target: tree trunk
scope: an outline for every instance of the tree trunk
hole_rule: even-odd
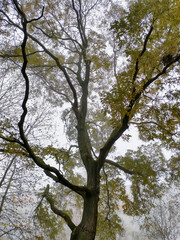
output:
[[[91,191],[87,194],[84,199],[84,205],[83,214],[81,222],[77,227],[72,233],[71,236],[71,240],[93,240],[95,239],[97,223],[98,211],[98,206],[100,187],[99,182],[100,178],[98,173],[97,172],[97,168],[96,163],[91,166],[90,171],[88,175],[89,176],[87,182],[88,189]]]
[[[96,231],[97,219],[98,213],[97,208],[98,210],[98,195],[96,194],[97,195],[88,196],[85,198],[84,203],[84,208],[83,215],[81,223],[77,227],[72,233],[71,236],[71,240],[93,240],[95,239]]]

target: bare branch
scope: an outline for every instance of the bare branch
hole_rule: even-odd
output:
[[[11,185],[12,180],[15,172],[15,165],[9,180],[8,183],[8,184],[5,191],[4,196],[3,194],[0,206],[0,214],[1,214],[4,203],[6,199],[7,194]]]
[[[119,169],[128,174],[132,175],[137,174],[141,176],[143,175],[139,172],[132,171],[127,169],[123,167],[118,163],[111,160],[106,159],[105,162],[106,163]]]
[[[14,3],[17,9],[18,13],[22,16],[23,20],[26,20],[27,23],[32,23],[30,22],[36,21],[42,18],[43,16],[44,11],[44,7],[43,5],[42,11],[40,17],[29,20],[28,21],[24,12],[23,12],[19,6],[18,2],[16,1],[18,0],[13,0]]]
[[[10,162],[4,173],[0,182],[0,189],[4,181],[9,170],[13,163],[16,158],[16,156],[14,156]]]
[[[32,23],[31,22],[40,20],[43,16],[44,10],[44,6],[43,6],[41,14],[39,17],[29,20],[28,23]]]
[[[18,55],[8,54],[0,54],[0,57],[5,58],[12,58],[10,57],[14,58],[18,57],[16,58],[20,57],[23,57],[23,55],[19,54]],[[27,53],[26,56],[30,56],[36,54],[37,53],[41,53],[45,51],[37,51],[39,50],[32,52],[31,53]]]
[[[110,192],[108,186],[108,176],[106,172],[105,173],[104,165],[103,167],[103,171],[105,178],[106,189],[107,195],[107,201],[108,211],[106,215],[106,218],[105,219],[109,221],[109,217],[111,209],[110,200]]]
[[[132,122],[134,121],[130,122],[130,124],[139,125],[149,124],[153,124],[156,125],[164,131],[168,133],[168,134],[172,136],[176,135],[176,133],[173,133],[168,130],[160,124],[156,123],[158,122],[153,121],[139,122]]]
[[[49,192],[49,184],[46,188],[45,193],[44,191],[44,196],[50,205],[52,211],[57,215],[63,218],[69,227],[72,231],[76,228],[76,226],[72,221],[68,214],[64,211],[60,210],[54,205],[54,201],[50,195]]]

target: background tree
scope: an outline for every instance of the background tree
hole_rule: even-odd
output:
[[[47,238],[48,234],[38,229],[40,225],[34,224],[33,218],[34,210],[37,204],[37,192],[45,179],[44,177],[42,180],[42,174],[26,156],[25,152],[21,152],[15,143],[8,144],[4,142],[0,147],[0,239],[30,239],[42,236]],[[22,100],[21,89],[17,87],[20,83],[18,74],[11,83],[6,75],[11,74],[10,67],[5,59],[3,59],[3,63],[7,66],[7,69],[2,65],[0,73],[1,74],[0,91],[0,122],[1,130],[8,135],[14,128],[14,122],[17,118],[18,106],[18,102]],[[39,125],[44,128],[41,123],[46,119],[47,109],[43,108],[34,118],[29,118],[28,127],[26,130],[26,134],[32,133]],[[33,108],[36,108],[35,102],[35,98],[32,106],[30,107],[33,115]],[[12,71],[15,70],[15,65],[11,62]],[[54,225],[48,233],[51,234],[55,227]],[[40,140],[40,136],[35,138]],[[13,119],[9,120],[10,116]],[[42,133],[41,137],[43,137]]]
[[[148,238],[149,239],[175,240],[179,238],[180,234],[180,225],[179,227],[180,218],[179,211],[178,211],[180,203],[179,198],[179,189],[172,187],[172,188],[169,193],[166,194],[162,199],[158,199],[156,205],[156,207],[152,209],[150,213],[144,220],[144,224],[142,225],[146,230]]]
[[[33,169],[27,166],[27,164],[21,160],[16,156],[8,157],[1,154],[0,185],[0,238],[4,239],[30,239],[37,234],[36,228],[34,227],[33,222],[31,217],[33,209],[33,205],[35,208],[35,196],[33,196],[35,189],[35,185],[36,181],[40,179],[35,174]]]
[[[179,6],[178,1],[155,1],[151,0],[137,1],[130,1],[127,10],[122,9],[119,5],[111,1],[82,1],[78,0],[66,1],[21,1],[14,0],[1,2],[1,39],[3,43],[0,48],[4,76],[9,87],[17,79],[19,83],[16,87],[20,101],[16,101],[16,108],[2,116],[0,137],[4,153],[8,151],[9,146],[21,155],[31,159],[53,181],[64,186],[68,201],[74,197],[82,206],[82,216],[77,223],[71,216],[69,205],[62,204],[57,195],[52,195],[49,184],[43,194],[49,204],[52,211],[63,219],[72,231],[71,240],[78,240],[82,239],[93,240],[96,235],[98,211],[99,219],[97,237],[103,236],[102,228],[109,226],[112,234],[108,235],[108,239],[116,239],[117,228],[121,231],[122,227],[117,213],[119,200],[123,201],[123,208],[125,213],[132,215],[146,214],[152,206],[152,199],[161,195],[161,191],[171,178],[171,174],[164,176],[168,169],[176,179],[179,173],[174,161],[166,160],[163,155],[160,147],[151,144],[143,147],[134,152],[130,151],[124,156],[119,156],[116,151],[115,144],[119,138],[128,139],[129,135],[125,135],[131,125],[137,126],[141,139],[145,141],[155,141],[170,149],[177,150],[179,120],[178,116],[179,110],[177,101],[179,94],[178,86],[179,36],[178,25],[180,21],[178,12]],[[58,124],[54,119],[55,115],[62,118],[65,128],[69,147],[63,147],[56,140],[63,141],[53,132],[58,132]],[[28,127],[41,115],[42,107],[49,106],[48,119],[43,119],[43,123],[34,130]],[[125,185],[125,175],[131,182],[131,196],[127,193]],[[108,31],[110,23],[112,32]],[[125,60],[122,65],[122,55]],[[38,138],[43,133],[45,137]],[[108,20],[102,16],[109,16]]]

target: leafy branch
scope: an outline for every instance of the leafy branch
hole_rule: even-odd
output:
[[[154,20],[150,28],[148,33],[145,38],[143,46],[143,48],[136,61],[135,66],[135,71],[133,77],[133,83],[134,83],[138,74],[139,70],[139,59],[142,57],[146,50],[148,41],[150,37],[153,30],[153,28]]]
[[[126,173],[132,175],[136,174],[142,176],[142,173],[130,170],[127,169],[122,166],[118,163],[108,159],[106,159],[105,162],[106,163],[119,169],[120,170],[121,170]]]
[[[153,77],[149,79],[145,82],[140,90],[135,90],[137,89],[133,88],[132,96],[130,100],[129,99],[129,104],[124,115],[124,116],[118,126],[114,128],[114,129],[104,145],[100,150],[100,155],[99,153],[98,161],[99,169],[101,169],[101,168],[105,162],[105,160],[111,148],[114,144],[122,135],[128,128],[129,127],[128,125],[130,120],[133,116],[133,109],[136,103],[140,98],[143,92],[154,82],[160,77],[164,74],[166,74],[167,71],[172,65],[180,60],[180,55],[178,54],[172,58],[163,68],[160,72]],[[148,32],[144,41],[143,48],[139,56],[140,57],[145,53],[148,41],[153,30],[153,24],[150,28],[149,32]],[[139,58],[137,58],[135,65],[135,72],[133,76],[133,77],[134,82],[136,78],[139,70]]]

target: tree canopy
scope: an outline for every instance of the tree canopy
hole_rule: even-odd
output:
[[[58,237],[58,225],[61,232],[61,218],[65,222],[71,231],[71,240],[80,240],[107,239],[116,239],[122,233],[123,228],[118,212],[121,207],[126,214],[134,216],[148,213],[153,206],[153,199],[161,196],[168,185],[171,181],[178,182],[179,174],[179,94],[179,74],[180,18],[179,14],[180,4],[178,0],[138,0],[128,1],[125,5],[121,5],[116,1],[101,0],[35,1],[8,0],[0,2],[0,42],[0,59],[1,63],[0,72],[1,79],[0,98],[1,113],[0,118],[0,153],[8,159],[11,155],[16,157],[28,167],[38,166],[50,180],[49,184],[44,188],[39,206],[39,225],[52,228],[52,220]],[[139,137],[146,143],[135,151],[130,150],[124,155],[118,155],[121,148],[118,144],[118,140],[122,138],[127,141],[131,137],[129,131],[133,125],[139,132]],[[163,147],[172,151],[172,157],[168,159],[163,155]],[[66,140],[59,134],[62,123],[66,136]],[[45,215],[51,222],[43,222],[41,215]],[[75,209],[77,210],[78,221],[73,218]],[[130,181],[130,191],[126,186],[126,180]],[[51,215],[50,208],[55,215]]]

